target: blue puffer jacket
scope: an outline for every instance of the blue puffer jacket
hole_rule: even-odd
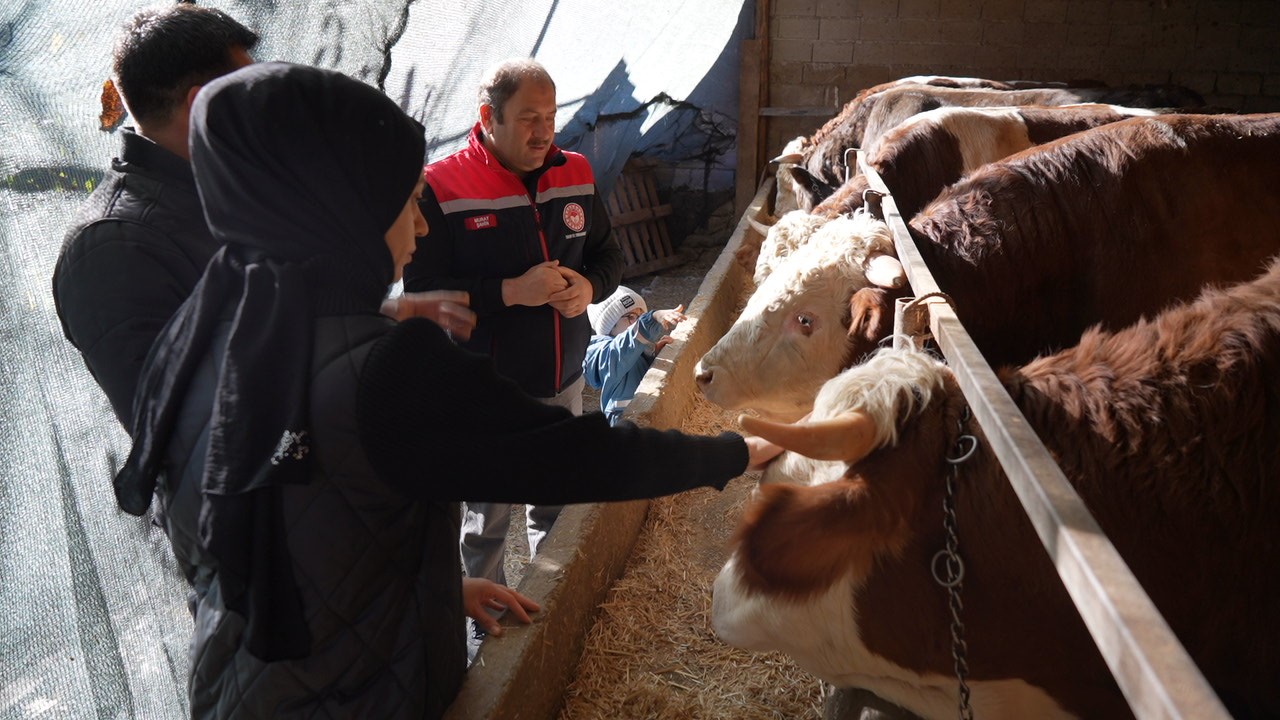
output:
[[[656,359],[655,343],[666,334],[666,329],[654,318],[653,311],[643,314],[635,323],[616,336],[594,335],[588,347],[583,365],[584,378],[589,385],[600,390],[601,408],[608,418],[611,425],[615,426],[634,395],[643,377]]]
[[[316,322],[310,400],[313,419],[328,418],[325,424],[313,422],[311,483],[284,489],[284,512],[289,534],[289,549],[312,640],[312,655],[304,660],[263,663],[240,646],[244,618],[225,609],[215,580],[217,571],[198,541],[199,488],[217,358],[223,353],[212,351],[194,381],[169,449],[168,483],[160,488],[174,551],[195,583],[197,599],[190,694],[192,718],[433,718],[441,716],[460,686],[465,668],[465,644],[457,540],[460,528],[457,504],[412,500],[380,479],[370,466],[357,432],[356,411],[359,373],[373,344],[395,325],[376,315],[319,318]],[[225,331],[214,341],[216,349],[226,343]]]

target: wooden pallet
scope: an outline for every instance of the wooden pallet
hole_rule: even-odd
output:
[[[673,249],[665,218],[672,214],[671,204],[661,204],[657,192],[652,163],[632,160],[624,167],[606,204],[615,236],[624,253],[625,262],[623,279],[651,273],[684,263],[689,257]]]

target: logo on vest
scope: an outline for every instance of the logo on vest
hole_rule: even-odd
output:
[[[302,460],[310,451],[307,430],[295,432],[286,429],[279,441],[277,447],[270,460],[272,465],[277,465],[286,460]]]
[[[491,214],[479,215],[466,218],[465,223],[465,227],[469,230],[475,230],[492,228],[497,227],[498,223],[496,214],[490,213]]]
[[[566,227],[573,232],[579,232],[583,230],[585,226],[585,214],[581,205],[571,202],[565,206],[563,213],[563,220]]]

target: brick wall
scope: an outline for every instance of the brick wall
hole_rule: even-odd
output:
[[[769,83],[769,107],[833,106],[846,102],[864,87],[910,75],[925,74],[972,76],[996,79],[1097,80],[1114,86],[1138,83],[1178,83],[1199,92],[1209,104],[1247,112],[1280,112],[1280,0],[771,0]],[[826,118],[769,117],[766,133],[768,153],[778,150],[789,138],[814,131]]]

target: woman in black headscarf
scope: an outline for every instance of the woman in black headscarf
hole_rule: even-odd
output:
[[[611,428],[599,413],[575,418],[566,409],[544,406],[494,374],[487,359],[459,350],[436,324],[419,318],[398,323],[379,314],[379,306],[427,227],[417,208],[424,144],[422,128],[379,92],[338,72],[267,62],[222,77],[203,88],[192,110],[192,164],[210,229],[225,245],[152,349],[135,402],[135,445],[115,484],[119,503],[127,512],[142,514],[156,491],[162,500],[172,546],[196,592],[190,692],[192,717],[438,717],[456,694],[465,668],[464,613],[482,616],[481,604],[527,602],[512,591],[471,583],[465,601],[458,552],[460,500],[555,504],[653,497],[699,486],[719,487],[777,450],[728,432],[714,439],[629,427]]]

